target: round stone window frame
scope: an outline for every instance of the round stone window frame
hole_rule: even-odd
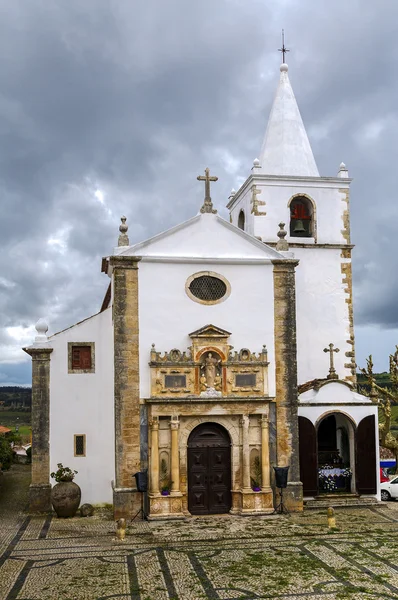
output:
[[[192,275],[186,280],[185,287],[185,291],[188,297],[195,302],[204,305],[213,305],[221,303],[228,299],[231,293],[231,286],[228,280],[222,275],[218,273],[210,271],[200,271],[202,272],[197,272]],[[221,298],[214,300],[203,300],[199,298],[192,294],[190,287],[191,283],[196,279],[203,276],[207,276],[220,279],[226,286],[226,293]]]

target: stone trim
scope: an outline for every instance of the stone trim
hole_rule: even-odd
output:
[[[345,378],[355,385],[357,381],[356,371],[355,350],[354,320],[353,311],[352,271],[351,249],[345,247],[341,252],[341,257],[342,261],[341,264],[342,282],[344,287],[344,291],[347,295],[345,301],[347,305],[349,325],[349,338],[345,341],[351,346],[351,350],[345,352],[345,356],[350,360],[344,365],[345,368],[350,369],[351,375]]]
[[[349,244],[343,244],[313,243],[307,243],[289,242],[289,248],[295,247],[296,248],[301,248],[324,249],[342,249],[340,250],[348,249],[352,249],[356,246]],[[265,245],[272,247],[276,247],[277,242],[273,241],[264,241]],[[305,238],[308,239],[310,238]]]
[[[311,224],[311,235],[307,237],[313,238],[316,245],[317,239],[317,211],[315,202],[308,194],[304,193],[297,193],[291,196],[287,204],[290,214],[290,206],[293,200],[300,198],[305,198],[310,203],[312,207]],[[289,223],[289,237],[298,237],[296,236],[290,236],[290,221]],[[291,215],[290,218],[291,222]],[[289,244],[290,247],[290,241]]]
[[[277,439],[277,466],[290,466],[289,476],[290,480],[286,501],[290,510],[303,510],[303,504],[302,485],[300,481],[299,457],[298,420],[297,361],[296,321],[295,268],[298,264],[299,260],[283,259],[271,261],[274,265],[274,324],[276,379],[276,417]]]
[[[230,296],[231,292],[231,286],[227,279],[222,275],[218,273],[211,271],[200,271],[202,272],[197,272],[187,278],[185,285],[185,291],[188,297],[195,302],[204,305],[213,305],[221,303],[225,301]],[[192,282],[196,279],[203,276],[207,276],[219,279],[225,284],[226,288],[226,292],[223,297],[216,300],[203,300],[197,297],[190,291],[189,287]]]
[[[341,231],[342,234],[347,243],[350,244],[350,190],[347,186],[347,188],[342,188],[338,190],[342,195],[341,200],[346,203],[346,207],[345,207],[342,215],[343,227]]]
[[[138,267],[139,257],[123,256],[111,256],[110,263],[113,268],[112,281],[114,296],[112,309],[113,313],[114,345],[114,395],[115,417],[115,460],[114,513],[115,519],[122,518],[130,518],[133,511],[137,511],[140,507],[140,494],[135,491],[131,491],[134,473],[141,470],[140,444],[140,409],[139,386],[139,342]]]
[[[86,434],[74,434],[74,447],[73,445],[74,453],[74,457],[86,457]],[[76,451],[76,438],[78,437],[83,437],[83,454],[77,454]]]
[[[49,452],[50,414],[50,360],[53,349],[49,347],[36,347],[23,348],[32,358],[32,413],[31,417],[32,433],[32,474],[29,492],[29,511],[34,512],[47,512],[51,511],[50,460]]]
[[[95,373],[95,342],[85,342],[75,341],[73,342],[68,342],[68,374],[90,374]],[[72,368],[72,353],[73,347],[77,346],[90,347],[91,349],[91,369],[76,369]]]

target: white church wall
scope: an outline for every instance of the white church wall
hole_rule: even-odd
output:
[[[111,482],[114,478],[114,461],[115,451],[114,428],[113,350],[112,309],[108,309],[50,338],[52,349],[50,368],[50,471],[56,470],[59,462],[78,471],[76,481],[82,489],[82,503],[112,503]],[[78,373],[68,374],[68,342],[95,342],[95,373]],[[86,434],[86,457],[74,457],[74,434]]]
[[[298,356],[298,383],[302,384],[313,379],[326,377],[329,371],[329,355],[322,351],[332,342],[340,352],[334,354],[334,362],[336,371],[342,380],[351,374],[350,369],[343,366],[350,361],[344,354],[353,349],[347,342],[350,338],[350,333],[347,297],[342,280],[340,249],[294,248],[294,255],[300,262],[296,269],[297,340]]]
[[[269,394],[274,397],[275,391],[273,283],[273,264],[254,264],[190,263],[167,263],[147,262],[143,259],[139,264],[139,293],[141,397],[148,397],[150,393],[150,371],[148,366],[151,344],[155,343],[157,351],[169,351],[174,347],[184,351],[190,344],[189,333],[210,323],[231,332],[230,342],[236,351],[246,346],[251,351],[260,352],[263,344],[267,345],[269,365]],[[204,305],[190,299],[184,290],[188,277],[200,271],[212,271],[225,277],[231,285],[231,294],[225,301],[214,305]]]

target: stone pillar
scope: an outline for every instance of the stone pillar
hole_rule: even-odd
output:
[[[179,456],[179,423],[178,419],[173,419],[170,421],[171,435],[171,493],[180,493],[180,479]]]
[[[241,420],[242,434],[242,489],[245,491],[251,491],[250,476],[250,460],[249,437],[249,415],[243,415]]]
[[[50,423],[49,419],[50,413],[50,360],[53,349],[48,347],[36,347],[23,348],[32,358],[32,411],[31,415],[32,435],[32,455],[31,482],[29,492],[29,511],[34,512],[47,512],[52,510],[51,503],[49,440]]]
[[[261,418],[261,458],[262,480],[262,491],[270,491],[270,470],[269,447],[269,424],[268,415],[263,414]]]
[[[113,494],[115,519],[124,518],[130,518],[140,507],[140,496],[136,491],[133,474],[141,469],[140,452],[140,410],[139,377],[139,326],[138,303],[138,268],[139,256],[110,256],[110,265],[113,270],[113,317],[114,339],[114,395],[115,417],[115,477]]]
[[[157,418],[154,418],[151,423],[151,446],[150,469],[150,490],[152,494],[159,494],[159,422]]]
[[[299,460],[298,421],[297,361],[296,332],[295,269],[299,260],[287,259],[276,259],[272,261],[274,268],[274,324],[276,379],[276,416],[277,438],[277,466],[290,466],[288,487],[285,500],[289,510],[302,510],[303,506],[302,493],[302,485],[300,481]]]

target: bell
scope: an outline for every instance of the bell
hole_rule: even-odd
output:
[[[305,232],[305,229],[302,220],[297,220],[294,226],[293,231],[294,234],[297,233],[299,234]]]

